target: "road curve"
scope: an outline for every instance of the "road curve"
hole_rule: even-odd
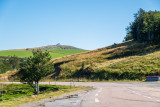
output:
[[[75,82],[74,84],[77,86],[92,86],[96,88],[95,90],[90,91],[87,93],[80,94],[72,97],[71,98],[63,99],[51,102],[47,102],[42,106],[45,107],[160,107],[160,87],[159,82],[148,82],[150,83],[144,82]],[[70,85],[70,83],[68,82],[56,82],[57,85]],[[56,83],[52,83],[50,84],[54,84]]]

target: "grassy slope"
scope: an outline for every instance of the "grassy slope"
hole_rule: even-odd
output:
[[[62,70],[61,71],[60,78],[64,78],[71,77],[68,75],[71,75],[77,77],[75,74],[77,73],[83,77],[87,77],[88,79],[87,75],[91,76],[89,78],[113,79],[142,79],[145,77],[144,76],[153,74],[154,75],[159,73],[160,71],[160,50],[159,52],[160,46],[158,45],[153,45],[151,46],[145,43],[140,43],[132,41],[128,41],[120,44],[110,46],[92,51],[86,52],[81,54],[73,55],[66,57],[53,60],[55,63],[62,62],[71,61],[67,63],[65,63],[60,66]],[[82,62],[84,66],[83,70],[82,68]],[[110,77],[107,76],[111,75],[110,76]]]

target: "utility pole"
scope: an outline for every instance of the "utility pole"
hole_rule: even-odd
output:
[[[72,81],[71,70],[70,71],[70,88],[72,88]]]

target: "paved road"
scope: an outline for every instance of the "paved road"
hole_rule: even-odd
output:
[[[96,88],[97,89],[88,92],[77,95],[73,95],[71,98],[67,98],[53,101],[54,102],[48,102],[43,105],[45,107],[160,107],[160,82],[93,82],[84,82],[86,83],[80,82],[76,82],[75,85],[78,86],[92,86]],[[55,84],[64,85],[68,85],[71,83],[67,82],[58,82]],[[52,83],[50,84],[54,84],[56,83]]]

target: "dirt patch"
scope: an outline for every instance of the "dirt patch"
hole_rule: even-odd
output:
[[[2,76],[1,78],[0,76],[0,81],[8,81],[8,76]]]

